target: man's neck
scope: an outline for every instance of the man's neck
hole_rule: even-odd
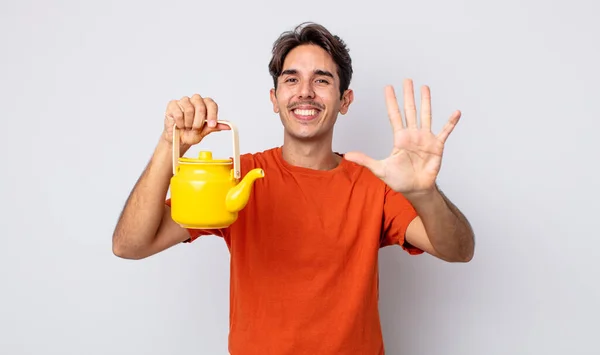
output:
[[[330,170],[338,166],[342,158],[332,151],[332,145],[331,141],[318,141],[304,142],[293,139],[285,139],[282,149],[282,156],[285,161],[292,165],[317,170]]]

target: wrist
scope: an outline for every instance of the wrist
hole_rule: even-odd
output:
[[[159,141],[159,142],[156,148],[157,152],[168,152],[172,157],[173,151],[173,145],[172,141],[168,141],[163,135]],[[183,156],[191,147],[192,145],[190,144],[180,143],[179,148],[179,157]]]
[[[426,190],[422,190],[413,192],[409,192],[402,194],[414,205],[421,205],[433,203],[442,198],[441,194],[436,183],[432,187]]]

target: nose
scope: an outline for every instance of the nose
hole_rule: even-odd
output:
[[[304,80],[300,82],[298,93],[297,93],[300,99],[304,99],[309,98],[311,99],[315,97],[314,88],[313,90],[312,84],[310,80]]]

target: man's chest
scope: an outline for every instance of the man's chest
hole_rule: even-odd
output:
[[[282,270],[289,269],[298,270],[316,268],[320,269],[337,268],[365,254],[372,255],[378,251],[380,238],[383,206],[382,194],[375,188],[366,188],[347,181],[334,181],[326,179],[291,181],[285,184],[258,186],[251,201],[240,216],[240,222],[233,231],[232,240],[233,246],[232,251],[241,260],[268,268]]]

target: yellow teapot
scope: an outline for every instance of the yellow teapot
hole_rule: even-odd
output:
[[[264,169],[256,168],[248,172],[245,177],[241,179],[240,157],[238,131],[236,126],[231,122],[221,120],[217,122],[229,126],[233,135],[233,159],[213,159],[211,151],[201,151],[197,159],[180,157],[179,144],[179,129],[174,125],[173,130],[173,175],[170,182],[171,194],[171,215],[173,220],[184,228],[195,229],[215,229],[227,227],[237,220],[239,211],[245,207],[249,199],[255,180],[264,177]]]

